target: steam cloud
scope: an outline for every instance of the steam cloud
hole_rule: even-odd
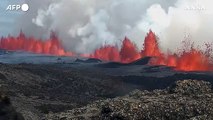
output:
[[[105,44],[120,45],[122,39],[126,36],[135,42],[137,46],[141,48],[146,33],[151,29],[157,34],[160,39],[160,45],[165,50],[170,49],[175,50],[186,35],[190,35],[195,44],[200,44],[206,42],[213,42],[213,37],[211,33],[213,29],[213,9],[211,6],[213,1],[209,0],[173,0],[169,2],[168,0],[116,0],[46,0],[45,3],[41,0],[34,1],[30,0],[27,2],[33,7],[30,12],[30,14],[25,14],[24,19],[20,20],[18,24],[22,27],[23,31],[26,32],[30,36],[45,37],[49,36],[50,31],[52,30],[57,32],[63,44],[67,50],[71,50],[80,53],[87,53],[91,52]]]

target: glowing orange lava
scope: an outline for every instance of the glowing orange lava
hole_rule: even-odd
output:
[[[120,54],[120,58],[121,62],[126,63],[128,63],[136,60],[141,58],[141,56],[137,49],[137,48],[126,36],[123,42],[122,47],[119,53]]]
[[[32,38],[34,37],[29,38],[25,37],[25,36],[21,31],[18,37],[7,36],[9,37],[5,38],[2,37],[0,43],[0,48],[2,49],[11,50],[15,50],[26,51],[34,53],[45,54],[61,56],[71,56],[72,54],[72,52],[66,52],[61,45],[59,40],[58,39],[54,34],[54,33],[51,34],[50,39],[43,41],[38,39]]]
[[[89,56],[92,58],[97,58],[102,60],[111,61],[115,61],[119,62],[120,61],[120,57],[118,48],[113,46],[108,45],[103,47],[102,47],[96,50],[95,51],[94,53]]]
[[[125,38],[122,44],[121,50],[120,51],[116,48],[118,47],[110,46],[106,46],[96,50],[95,53],[90,56],[91,57],[100,59],[105,60],[114,61],[118,61],[124,63],[129,63],[141,58],[148,56],[153,57],[150,62],[149,64],[152,65],[165,65],[170,67],[174,67],[175,70],[186,71],[211,71],[213,70],[212,63],[211,65],[212,60],[209,55],[209,53],[207,54],[201,51],[202,50],[194,49],[192,46],[191,50],[182,52],[177,54],[167,54],[163,53],[159,47],[159,46],[156,35],[150,30],[150,31],[145,38],[144,43],[144,48],[139,52],[136,46],[127,38]],[[210,47],[212,46],[207,46]]]
[[[192,49],[188,52],[184,52],[180,55],[181,56],[177,58],[176,70],[194,71],[196,70],[197,71],[205,71],[212,70],[212,68],[210,62],[211,62],[209,58],[210,57],[208,57],[200,51],[195,49]]]
[[[207,45],[207,52],[203,52],[200,50],[193,47],[187,51],[182,47],[183,51],[178,53],[173,54],[169,53],[163,53],[160,48],[158,42],[156,35],[150,30],[144,40],[143,49],[139,50],[138,49],[133,42],[126,37],[123,41],[120,50],[117,46],[109,45],[102,46],[101,48],[97,49],[91,54],[82,54],[79,56],[86,57],[95,58],[107,61],[113,61],[125,63],[129,63],[141,58],[148,56],[152,57],[149,63],[151,65],[164,65],[172,67],[176,70],[185,71],[212,71],[213,69],[212,61],[210,52],[212,49],[212,45]],[[50,39],[41,41],[43,40],[36,39],[32,37],[28,38],[21,32],[19,36],[17,37],[8,36],[7,38],[1,38],[0,45],[0,49],[13,50],[19,50],[26,51],[34,53],[46,54],[62,56],[70,56],[74,55],[73,52],[66,52],[62,46],[59,40],[54,33],[50,36]]]

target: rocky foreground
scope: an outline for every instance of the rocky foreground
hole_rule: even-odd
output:
[[[4,93],[0,93],[0,120],[24,120],[24,118],[20,113],[16,112],[14,108],[11,104],[10,100]]]
[[[182,80],[177,82],[166,89],[161,90],[145,91],[136,90],[125,96],[112,99],[102,100],[97,101],[84,107],[74,109],[59,113],[51,113],[47,114],[45,119],[50,120],[213,120],[213,95],[210,82],[194,80]]]
[[[173,71],[161,66],[157,67],[142,65],[123,65],[115,67],[97,66],[96,64],[86,63],[71,63],[69,64],[0,64],[0,120],[85,120],[130,120],[134,119],[147,120],[179,120],[196,119],[200,120],[213,119],[212,114],[213,116],[213,94],[211,86],[213,82],[213,72],[185,72]]]

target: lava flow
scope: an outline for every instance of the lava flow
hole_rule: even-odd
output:
[[[123,41],[120,50],[117,46],[107,45],[95,50],[93,54],[87,55],[81,54],[81,56],[100,59],[107,61],[113,61],[125,63],[129,63],[144,57],[148,56],[152,57],[149,63],[151,65],[163,65],[172,67],[176,70],[185,71],[213,71],[213,66],[210,51],[204,52],[191,46],[190,50],[185,50],[183,47],[181,52],[173,54],[163,53],[160,48],[158,42],[156,35],[150,30],[150,31],[145,38],[142,50],[138,50],[134,43],[126,37]],[[37,53],[54,55],[63,56],[70,56],[75,55],[71,52],[66,52],[62,46],[59,40],[54,33],[51,35],[49,40],[44,40],[44,41],[33,38],[28,38],[21,32],[18,37],[13,37],[9,36],[6,38],[1,37],[0,45],[0,49],[13,50],[19,50]],[[208,46],[209,49],[213,46]]]
[[[39,40],[32,37],[30,38],[25,37],[24,33],[22,32],[21,31],[18,37],[7,36],[9,37],[6,38],[2,37],[0,43],[0,49],[10,50],[17,51],[17,50],[30,52],[34,53],[45,54],[61,56],[70,56],[73,54],[70,52],[66,52],[61,45],[61,44],[57,37],[54,33],[52,33],[49,40],[44,40],[46,41]]]
[[[147,35],[144,41],[144,47],[140,52],[138,51],[136,46],[127,38],[124,39],[120,52],[117,47],[113,46],[105,46],[101,48],[96,50],[90,57],[111,61],[116,61],[124,63],[129,63],[141,58],[148,56],[153,57],[150,62],[150,65],[164,65],[172,67],[176,70],[185,71],[212,71],[213,69],[212,60],[209,55],[204,52],[200,51],[202,50],[194,49],[193,47],[188,51],[183,50],[185,51],[179,53],[173,54],[167,54],[163,53],[159,47],[159,44],[158,44],[156,35],[151,31],[150,31]]]
[[[108,61],[114,61],[118,62],[127,63],[134,61],[141,58],[141,56],[137,49],[136,50],[136,46],[126,37],[125,37],[124,41],[123,41],[121,50],[119,52],[119,49],[115,46],[105,45],[107,46],[102,47],[99,49],[95,50],[95,52],[94,53],[90,55],[90,57]]]

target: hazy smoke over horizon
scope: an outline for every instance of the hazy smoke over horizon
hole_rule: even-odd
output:
[[[27,1],[33,7],[30,14],[24,14],[25,17],[18,22],[22,28],[29,36],[44,37],[48,37],[51,30],[52,30],[57,32],[63,44],[67,50],[71,50],[80,53],[86,53],[91,52],[105,44],[120,45],[121,40],[126,36],[130,38],[137,46],[141,48],[146,33],[151,29],[160,39],[160,45],[165,50],[170,49],[175,50],[180,43],[184,38],[184,36],[190,34],[192,40],[197,44],[202,44],[205,42],[213,42],[213,36],[210,34],[213,29],[213,24],[210,22],[213,21],[213,9],[211,6],[213,2],[210,0],[171,0],[169,3],[168,0],[154,0],[150,1],[146,0],[84,0],[46,0],[45,4],[42,0],[37,0],[37,2],[33,1]]]

